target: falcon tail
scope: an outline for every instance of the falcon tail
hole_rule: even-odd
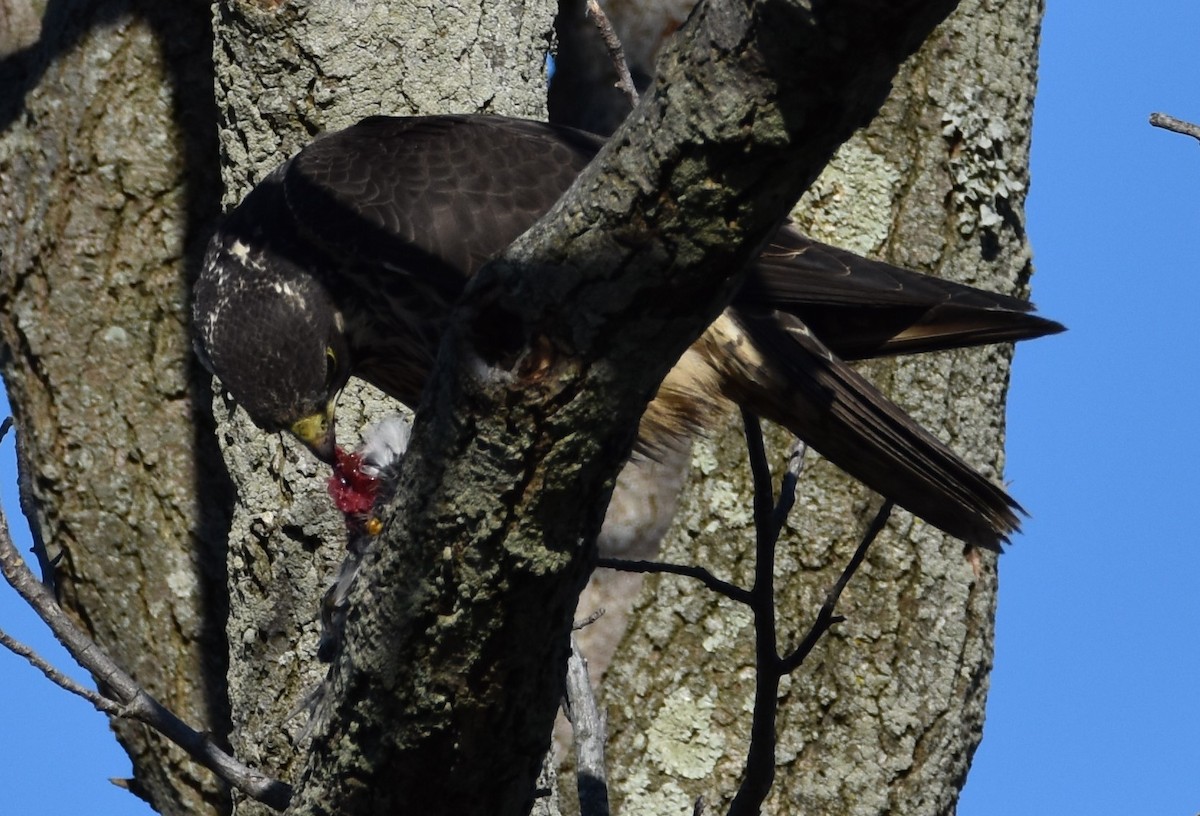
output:
[[[798,317],[829,350],[845,361],[1022,340],[1064,331],[1063,325],[1032,313],[1033,307],[1029,302],[922,274],[816,242],[787,226],[779,230],[752,270],[733,304],[750,312],[777,310]]]
[[[734,402],[791,430],[846,472],[937,527],[972,544],[997,551],[1019,527],[1020,506],[1000,488],[989,482],[843,361],[1021,340],[1064,331],[1062,325],[1035,315],[1029,302],[906,270],[819,243],[786,226],[779,230],[750,271],[728,310],[712,324],[669,373],[643,418],[639,446],[646,453],[713,422]]]

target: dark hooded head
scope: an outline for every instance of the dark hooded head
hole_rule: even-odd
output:
[[[276,253],[259,252],[241,238],[219,233],[208,249],[204,269],[194,288],[193,321],[197,352],[205,365],[258,425],[269,432],[290,431],[322,460],[332,462],[335,451],[334,408],[337,396],[348,379],[351,365],[341,316],[323,286],[286,257]]]

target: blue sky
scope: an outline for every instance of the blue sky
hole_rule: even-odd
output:
[[[1194,814],[1200,811],[1200,589],[1200,548],[1195,546],[1196,464],[1200,459],[1200,391],[1192,378],[1200,363],[1190,354],[1200,322],[1190,310],[1200,300],[1197,236],[1200,225],[1200,143],[1146,124],[1153,110],[1200,122],[1200,2],[1167,0],[1134,6],[1114,0],[1050,0],[1045,22],[1028,217],[1037,268],[1033,296],[1043,312],[1070,325],[1070,333],[1025,346],[1017,355],[1010,398],[1008,480],[1034,516],[1003,560],[996,657],[985,735],[958,809],[962,816],[1054,814]],[[105,719],[11,655],[2,651],[0,713],[5,759],[0,768],[5,813],[136,815],[149,809],[105,780],[129,774],[129,764],[110,736]],[[0,585],[0,627],[40,649],[61,667],[72,665],[8,588]],[[10,521],[20,533],[9,441],[0,450],[0,489]]]
[[[1002,560],[997,646],[985,735],[961,802],[959,814],[1194,814],[1200,811],[1200,614],[1200,555],[1195,522],[1200,402],[1193,349],[1200,323],[1191,308],[1200,296],[1197,238],[1200,221],[1200,142],[1146,125],[1153,110],[1200,122],[1200,2],[1170,0],[1141,4],[1050,0],[1045,25],[1027,217],[1038,271],[1033,294],[1040,308],[1069,325],[1070,333],[1019,349],[1010,396],[1008,477],[1033,514],[1025,534]]]

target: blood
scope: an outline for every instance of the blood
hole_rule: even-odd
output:
[[[379,489],[379,480],[362,471],[362,457],[355,453],[348,453],[338,446],[335,450],[336,459],[328,485],[328,491],[336,507],[349,518],[363,516],[372,509]]]

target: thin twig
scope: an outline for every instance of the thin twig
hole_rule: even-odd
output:
[[[632,107],[636,107],[639,101],[639,95],[633,81],[620,40],[606,15],[596,0],[586,0],[586,10],[589,17],[600,32],[611,58],[618,77],[615,87],[624,92],[629,100]]]
[[[39,670],[52,682],[70,693],[80,697],[92,704],[96,709],[104,713],[117,716],[121,713],[120,705],[97,692],[80,684],[56,668],[30,647],[14,638],[4,631],[0,629],[0,644],[15,654],[23,658],[31,665]]]
[[[606,614],[606,610],[603,606],[594,610],[584,618],[580,620],[575,620],[572,625],[572,630],[577,631],[581,630],[593,624]]]
[[[70,620],[49,591],[32,573],[11,540],[6,518],[0,509],[0,570],[9,583],[47,624],[56,637],[79,664],[91,672],[102,687],[111,690],[112,697],[101,697],[101,702],[94,701],[92,692],[81,694],[103,712],[140,721],[157,731],[227,782],[253,798],[277,810],[285,810],[291,797],[291,787],[241,763],[214,744],[209,735],[194,730],[142,688],[81,629]],[[30,662],[44,671],[45,661],[39,658]],[[79,693],[60,682],[64,688]]]
[[[774,536],[778,537],[794,505],[797,484],[802,470],[807,449],[807,445],[797,437],[789,454],[788,461],[781,486],[779,500],[775,508],[773,522]]]
[[[774,781],[778,695],[781,678],[799,667],[825,632],[843,619],[833,613],[844,589],[866,556],[869,546],[886,523],[894,503],[885,500],[837,582],[828,592],[824,603],[802,644],[785,658],[778,654],[774,580],[775,557],[778,540],[795,500],[795,492],[806,449],[804,442],[796,440],[780,485],[780,495],[775,499],[759,418],[743,409],[742,416],[753,481],[756,536],[755,577],[752,589],[746,590],[719,579],[702,567],[613,559],[599,559],[598,566],[633,572],[675,574],[698,579],[713,591],[751,607],[755,619],[756,685],[750,744],[741,785],[728,811],[729,816],[753,816],[758,813]],[[696,801],[696,814],[703,810],[703,799]]]
[[[737,602],[749,605],[751,601],[751,596],[749,591],[714,576],[706,568],[689,565],[682,565],[641,560],[629,560],[610,558],[600,558],[595,566],[627,572],[645,574],[670,574],[693,578],[699,580],[709,589]]]
[[[607,738],[607,720],[599,706],[589,678],[586,661],[579,648],[576,638],[572,635],[570,640],[571,650],[567,665],[565,713],[573,728],[580,816],[608,816],[610,809],[606,776],[605,746]]]
[[[1185,121],[1163,113],[1151,113],[1149,119],[1149,123],[1153,126],[1190,136],[1200,141],[1200,125]]]
[[[42,583],[57,599],[56,572],[57,565],[62,556],[61,552],[53,558],[50,557],[41,534],[39,521],[35,512],[33,494],[29,468],[19,434],[18,434],[15,446],[19,508],[26,519],[32,539],[31,551],[37,560],[42,576]],[[0,424],[0,443],[5,438],[14,421],[12,416],[8,416]]]
[[[882,530],[886,523],[894,506],[894,501],[885,500],[863,536],[857,549],[836,583],[829,591],[817,618],[806,637],[793,653],[783,658],[781,662],[781,669],[786,673],[793,671],[804,661],[822,635],[835,624],[841,622],[844,618],[834,615],[834,609],[849,581],[864,559],[870,545]]]
[[[743,408],[742,413],[744,436],[747,444],[753,487],[753,504],[757,538],[760,546],[775,527],[773,515],[775,501],[769,466],[765,451],[765,446],[758,418]]]
[[[743,410],[743,424],[754,483],[756,531],[757,535],[755,577],[750,605],[755,615],[756,685],[750,744],[741,785],[728,811],[729,816],[753,816],[759,813],[773,783],[775,772],[776,727],[780,679],[798,667],[829,628],[842,619],[834,614],[835,607],[848,582],[864,558],[868,547],[885,524],[893,503],[886,501],[865,534],[858,548],[835,585],[828,593],[815,622],[801,646],[785,658],[778,654],[774,582],[775,556],[778,539],[795,499],[795,490],[806,447],[799,440],[794,447],[781,484],[779,498],[774,500],[760,424],[755,416]]]

